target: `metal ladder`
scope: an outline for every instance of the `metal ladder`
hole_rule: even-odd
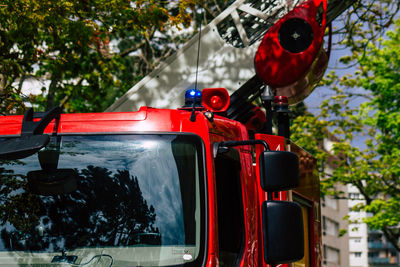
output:
[[[247,117],[246,112],[253,107],[249,104],[261,94],[262,82],[257,78],[254,67],[254,58],[259,42],[271,26],[295,7],[307,0],[236,0],[210,23],[203,28],[201,37],[198,80],[198,88],[221,87],[227,88],[231,96],[231,103],[227,113],[227,117],[241,121],[241,117]],[[150,106],[160,108],[178,108],[184,104],[184,94],[187,89],[193,88],[195,83],[198,42],[198,33],[157,68],[136,84],[105,111],[136,111],[142,106]],[[356,1],[354,0],[328,0],[328,8],[327,21],[330,22]]]
[[[253,62],[259,41],[273,24],[304,0],[236,0],[211,22],[203,28],[201,37],[198,80],[198,88],[219,87],[227,88],[231,95],[256,75]],[[180,49],[157,68],[136,84],[105,111],[136,111],[142,106],[151,106],[159,108],[177,108],[183,105],[185,91],[194,86],[195,79],[198,43],[198,33]]]

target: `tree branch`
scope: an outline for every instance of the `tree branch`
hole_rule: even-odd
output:
[[[389,227],[385,227],[382,230],[386,238],[390,241],[397,251],[400,252],[400,246],[398,242],[399,238],[400,238],[400,234],[397,234],[393,232],[398,230],[397,229],[393,230],[388,228]]]
[[[60,81],[61,77],[60,73],[59,73],[56,71],[52,73],[51,80],[47,97],[46,106],[46,110],[50,110],[55,105],[54,100],[58,82]]]
[[[127,56],[128,54],[141,48],[146,42],[146,40],[144,39],[139,43],[138,43],[133,47],[127,49],[117,54],[118,56],[123,57]]]
[[[68,94],[61,100],[60,105],[61,108],[64,108],[65,104],[70,100],[72,96],[72,92],[69,94]],[[79,87],[82,83],[83,81],[83,77],[80,77],[80,78],[77,83],[74,87],[75,88]]]

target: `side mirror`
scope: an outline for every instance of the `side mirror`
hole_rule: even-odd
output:
[[[12,160],[21,159],[32,155],[47,145],[50,139],[49,135],[30,135],[21,137],[14,138],[4,141],[0,143],[1,147],[0,148],[0,159],[8,160]]]
[[[21,136],[0,142],[0,160],[12,160],[21,159],[29,156],[34,154],[44,147],[49,143],[50,139],[49,135],[44,135],[43,133],[45,129],[54,118],[58,122],[62,111],[60,107],[55,107],[47,112],[43,113],[39,115],[34,113],[33,108],[29,108],[25,113],[22,121],[21,132]],[[40,121],[33,120],[40,117]]]
[[[260,155],[259,159],[260,165],[260,180],[261,186],[264,191],[270,192],[286,190],[294,188],[298,186],[300,182],[299,169],[299,161],[298,156],[294,153],[286,151],[263,151]]]
[[[300,260],[304,257],[304,240],[302,211],[300,205],[294,202],[280,201],[265,201],[262,205],[263,236],[264,252],[264,259],[265,263],[273,265],[294,262]]]

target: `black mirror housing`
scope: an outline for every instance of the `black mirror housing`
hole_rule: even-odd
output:
[[[264,245],[264,259],[265,263],[274,265],[294,262],[300,260],[304,257],[304,231],[302,211],[300,205],[294,202],[280,201],[265,201],[262,205],[263,243]]]
[[[259,159],[260,165],[260,180],[261,186],[264,191],[270,192],[288,190],[294,188],[298,186],[300,182],[299,171],[299,161],[298,156],[294,153],[286,151],[263,151],[260,155]]]
[[[33,155],[48,144],[50,140],[50,136],[43,134],[45,129],[54,118],[56,121],[56,125],[58,125],[62,109],[59,107],[55,107],[50,110],[42,114],[34,114],[33,108],[29,108],[25,113],[22,121],[21,132],[21,137],[13,138],[0,142],[0,160],[12,160],[21,159]],[[40,118],[40,121],[33,120],[36,118]]]
[[[0,159],[5,160],[12,160],[21,159],[29,156],[34,154],[49,143],[50,137],[47,135],[29,135],[21,137],[14,138],[1,142],[0,151]]]

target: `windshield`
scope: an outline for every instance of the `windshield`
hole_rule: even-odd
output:
[[[204,246],[204,184],[202,144],[199,137],[192,135],[80,135],[52,137],[51,143],[36,154],[20,160],[0,162],[0,266],[121,266],[198,266]]]

